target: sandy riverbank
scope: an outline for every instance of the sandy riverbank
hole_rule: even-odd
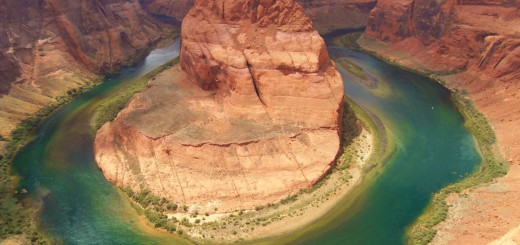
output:
[[[337,167],[326,177],[313,188],[301,191],[283,200],[279,203],[256,208],[255,210],[242,210],[231,213],[217,213],[213,214],[192,212],[186,213],[172,213],[167,215],[178,220],[177,231],[182,230],[182,234],[186,235],[198,242],[204,243],[246,241],[256,240],[279,235],[302,229],[324,215],[348,195],[353,188],[362,180],[365,174],[364,170],[375,149],[376,141],[373,131],[378,129],[368,127],[369,123],[361,122],[368,119],[358,119],[353,113],[349,108],[349,114],[343,125],[350,125],[344,138],[348,143],[343,152],[337,161]]]
[[[495,244],[508,244],[509,239],[518,235],[520,230],[515,228],[520,225],[520,214],[518,206],[520,199],[520,131],[517,124],[520,120],[520,112],[516,106],[520,100],[520,95],[516,92],[520,87],[519,83],[488,82],[495,79],[484,76],[478,77],[467,72],[453,75],[436,74],[405,52],[399,52],[387,47],[382,43],[362,37],[358,42],[365,49],[389,62],[409,70],[430,76],[453,91],[464,91],[473,103],[474,107],[486,117],[496,134],[497,142],[495,157],[500,158],[504,155],[509,167],[507,175],[496,179],[489,183],[483,184],[457,194],[452,194],[445,200],[449,208],[446,220],[435,226],[437,232],[432,244],[485,244],[495,241]]]

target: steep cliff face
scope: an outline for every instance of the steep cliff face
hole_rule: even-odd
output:
[[[370,13],[369,22],[364,37],[386,42],[392,50],[401,50],[410,55],[410,59],[416,62],[415,66],[422,66],[426,70],[438,72],[445,72],[473,70],[498,78],[508,74],[518,78],[519,73],[514,68],[515,63],[506,62],[517,57],[519,38],[519,29],[518,2],[510,1],[458,1],[454,0],[440,1],[414,0],[387,0],[378,2],[377,7]],[[489,59],[496,59],[494,64],[488,63]]]
[[[302,188],[310,186],[322,177],[331,167],[339,148],[338,126],[341,120],[343,89],[341,78],[330,60],[323,40],[312,27],[302,8],[293,1],[256,1],[242,0],[228,1],[200,0],[184,19],[182,31],[181,70],[176,67],[151,80],[147,89],[134,98],[112,123],[105,124],[98,133],[95,144],[96,160],[108,179],[120,186],[129,186],[136,190],[147,188],[156,194],[189,205],[199,205],[203,211],[214,212],[216,208],[221,212],[276,202]]]
[[[464,0],[429,1],[425,0],[380,0],[375,9],[371,11],[365,35],[357,42],[364,47],[400,64],[431,74],[447,82],[448,87],[465,90],[476,106],[490,121],[496,131],[500,149],[505,155],[511,167],[508,175],[491,186],[477,190],[468,198],[458,199],[458,213],[452,210],[446,225],[439,228],[441,232],[434,244],[457,244],[461,243],[484,244],[498,238],[520,223],[520,213],[517,206],[507,204],[516,202],[520,197],[519,167],[520,159],[520,110],[518,106],[520,102],[520,19],[520,1],[507,1],[485,0],[474,1]],[[508,190],[506,195],[502,190]]]
[[[140,0],[141,5],[143,6],[144,10],[153,15],[158,17],[162,17],[166,19],[166,21],[171,21],[178,24],[182,22],[182,20],[188,12],[194,5],[194,0]]]
[[[314,27],[320,34],[327,34],[336,30],[345,29],[359,29],[365,27],[367,23],[370,10],[374,8],[377,0],[296,0],[304,9],[306,14],[313,22]],[[166,17],[166,19],[175,22],[180,23],[189,10],[194,5],[194,0],[139,0],[146,11],[156,16]]]
[[[520,86],[520,19],[519,11],[520,1],[461,1],[449,0],[440,2],[436,1],[410,0],[403,1],[395,0],[385,0],[379,2],[370,15],[370,20],[364,36],[358,41],[361,45],[399,63],[428,73],[432,73],[446,81],[453,87],[466,90],[477,106],[491,121],[495,127],[504,152],[514,159],[520,159],[520,151],[513,148],[519,135],[511,133],[520,117],[515,103],[520,99],[517,91]]]
[[[118,1],[112,0],[98,1],[76,0],[72,1],[54,0],[38,1],[28,0],[2,1],[0,8],[0,75],[0,91],[3,95],[0,99],[0,134],[7,135],[13,128],[17,121],[33,113],[39,108],[53,102],[56,96],[62,95],[68,90],[79,86],[94,78],[99,74],[114,71],[126,63],[133,62],[161,37],[171,31],[168,27],[154,19],[143,11],[137,0]]]
[[[365,27],[368,21],[369,12],[375,7],[377,0],[298,0],[304,9],[308,17],[313,21],[313,25],[321,34],[325,34],[342,29],[359,29]]]

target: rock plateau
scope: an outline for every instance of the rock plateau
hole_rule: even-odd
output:
[[[113,122],[105,124],[97,134],[95,144],[96,161],[108,180],[120,186],[127,186],[137,191],[147,188],[155,194],[199,209],[204,212],[223,212],[277,202],[300,189],[311,186],[325,175],[333,165],[340,146],[338,133],[342,115],[343,87],[341,77],[330,60],[324,41],[313,28],[300,5],[293,1],[213,0],[198,0],[183,21],[180,62],[182,70],[177,66],[164,72],[149,82],[148,88],[137,95]]]
[[[506,1],[484,0],[477,1],[455,0],[437,1],[415,0],[380,0],[370,14],[369,21],[364,36],[357,42],[363,47],[399,64],[430,74],[444,81],[451,88],[464,90],[474,102],[477,109],[487,117],[496,131],[500,149],[510,164],[510,172],[496,183],[472,192],[469,198],[458,198],[450,203],[457,203],[458,208],[451,209],[449,220],[439,227],[440,232],[433,244],[485,244],[498,238],[520,225],[520,213],[517,205],[509,205],[520,201],[520,107],[520,47],[520,0]]]

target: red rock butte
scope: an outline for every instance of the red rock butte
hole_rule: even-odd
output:
[[[198,206],[201,210],[223,212],[276,202],[303,188],[310,187],[324,176],[333,165],[340,146],[339,134],[344,93],[342,79],[329,58],[324,41],[313,28],[300,5],[293,1],[223,1],[199,0],[184,19],[182,27],[181,70],[178,66],[167,70],[150,81],[147,88],[135,96],[113,122],[105,124],[98,132],[95,143],[96,161],[108,180],[120,186],[127,186],[137,191],[145,187],[155,194],[187,205]]]

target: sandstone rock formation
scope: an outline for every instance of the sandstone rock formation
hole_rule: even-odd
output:
[[[520,43],[520,0],[506,1],[484,0],[475,1],[459,0],[434,1],[418,0],[380,0],[375,9],[371,11],[365,35],[358,42],[364,47],[400,64],[431,74],[447,82],[448,87],[465,90],[476,106],[489,119],[497,134],[499,146],[511,167],[507,176],[498,180],[496,184],[475,191],[470,198],[458,199],[457,213],[452,209],[446,226],[440,227],[441,232],[434,244],[484,244],[498,238],[520,224],[520,213],[517,205],[510,205],[520,200],[520,111],[518,105],[520,101]]]
[[[375,7],[377,0],[298,0],[304,9],[307,15],[313,22],[315,29],[322,34],[326,34],[336,30],[347,29],[351,29],[353,30],[363,28],[365,27],[368,21],[369,12]]]
[[[151,81],[147,89],[137,95],[113,122],[105,124],[98,132],[95,143],[96,161],[108,180],[120,186],[128,186],[137,191],[146,188],[156,194],[178,202],[200,208],[202,212],[222,212],[276,202],[304,187],[309,187],[321,178],[332,166],[340,145],[338,133],[342,110],[343,88],[341,77],[330,60],[323,40],[312,27],[302,8],[295,1],[199,0],[183,21],[181,59],[182,72],[178,67],[168,70]]]
[[[138,57],[143,54],[162,36],[171,31],[171,29],[153,18],[142,10],[137,0],[114,1],[56,0],[37,1],[33,0],[19,0],[15,1],[2,1],[0,8],[0,95],[0,135],[7,136],[18,121],[32,114],[40,108],[51,103],[70,89],[78,87],[104,73],[114,71],[128,62],[135,62]]]

